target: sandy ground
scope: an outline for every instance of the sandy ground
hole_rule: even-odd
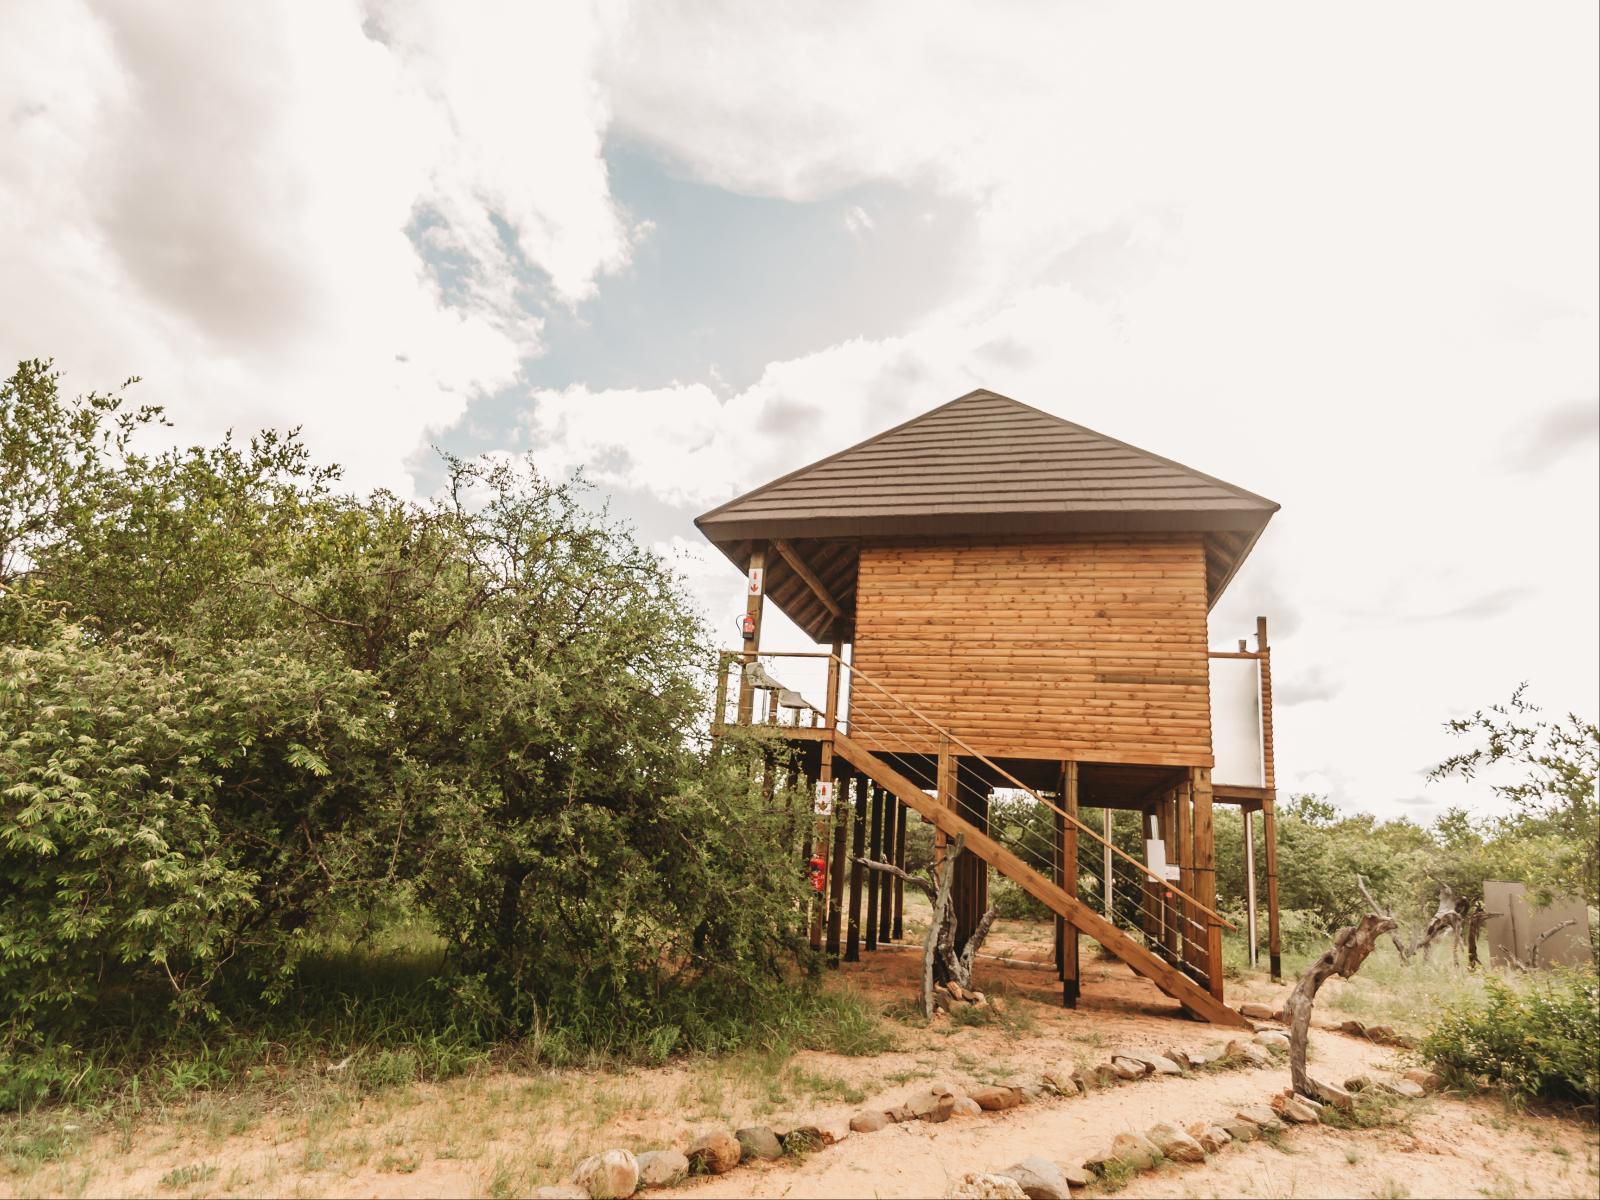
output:
[[[653,1070],[525,1075],[502,1071],[368,1095],[322,1094],[289,1111],[253,1111],[239,1098],[200,1102],[116,1129],[89,1129],[54,1161],[0,1171],[0,1196],[513,1196],[565,1177],[579,1156],[608,1147],[683,1147],[704,1129],[752,1124],[843,1124],[854,1111],[892,1106],[937,1078],[958,1085],[1036,1079],[1043,1067],[1064,1061],[1090,1067],[1119,1046],[1196,1049],[1218,1045],[1231,1034],[1182,1018],[1173,1002],[1117,964],[1102,963],[1086,944],[1084,997],[1077,1011],[1060,1008],[1059,985],[1050,971],[992,961],[980,964],[977,982],[1003,995],[1011,1020],[979,1027],[897,1025],[897,1048],[866,1059],[809,1051],[787,1060],[702,1060]],[[1277,1143],[1229,1147],[1202,1166],[1163,1168],[1133,1180],[1126,1196],[1600,1196],[1600,1164],[1594,1128],[1563,1119],[1511,1113],[1499,1101],[1435,1096],[1401,1107],[1399,1122],[1375,1130],[1295,1129]],[[806,1157],[690,1182],[664,1196],[942,1196],[967,1171],[1000,1170],[1029,1153],[1077,1162],[1107,1145],[1115,1134],[1155,1123],[1230,1116],[1239,1105],[1263,1103],[1288,1084],[1286,1066],[1139,1081],[1072,1099],[1045,1099],[1005,1113],[853,1136]],[[1407,1066],[1394,1052],[1325,1029],[1312,1038],[1312,1072],[1335,1079]],[[914,952],[888,949],[842,971],[842,982],[886,1003],[914,997],[918,958]],[[1016,926],[998,936],[997,947],[1021,958],[1048,952],[1048,927]],[[1229,1002],[1281,1000],[1286,989],[1261,982],[1230,989]],[[1336,987],[1317,1014],[1324,1023],[1338,1019]]]

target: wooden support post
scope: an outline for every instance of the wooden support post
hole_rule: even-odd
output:
[[[1195,900],[1214,911],[1216,907],[1216,884],[1212,786],[1210,768],[1197,767],[1190,770],[1194,804],[1195,880]],[[1215,918],[1207,916],[1204,921],[1207,930],[1205,964],[1208,987],[1212,995],[1220,1002],[1223,998],[1222,945],[1222,926]]]
[[[759,648],[764,598],[766,548],[764,543],[756,543],[749,560],[746,615],[754,624],[752,637],[745,640],[745,651],[740,661],[746,665],[754,663]],[[738,716],[739,725],[750,725],[753,719],[755,691],[741,670]]]
[[[956,777],[956,756],[952,753],[948,739],[941,739],[938,755],[936,779],[937,800],[941,807],[955,809]],[[936,825],[933,860],[935,868],[942,870],[945,857],[946,836]]]
[[[1052,881],[1059,886],[1064,884],[1064,866],[1063,845],[1065,834],[1065,818],[1059,811],[1053,814],[1052,863]],[[1057,913],[1054,923],[1054,938],[1053,961],[1057,969],[1058,979],[1065,980],[1064,967],[1064,952],[1066,920]]]
[[[1281,951],[1279,921],[1275,807],[1275,770],[1271,668],[1271,649],[1269,645],[1266,616],[1258,616],[1256,633],[1261,695],[1262,745],[1263,753],[1263,786],[1268,790],[1262,805],[1267,881],[1269,940],[1269,962],[1272,980],[1281,980]]]
[[[1241,806],[1243,834],[1243,856],[1246,893],[1246,909],[1248,960],[1251,967],[1258,966],[1258,906],[1255,851],[1254,842],[1254,810],[1247,806]]]
[[[902,807],[892,793],[885,792],[884,797],[882,861],[893,863],[897,854],[894,841],[898,820],[897,811]],[[891,942],[893,935],[893,877],[885,875],[880,885],[878,940],[880,944]]]
[[[893,882],[893,913],[892,936],[895,941],[900,941],[904,937],[903,926],[904,878],[896,877]],[[901,871],[905,871],[906,851],[907,815],[908,810],[904,804],[899,804],[897,808],[896,841],[896,857],[895,864]]]
[[[1061,792],[1066,818],[1058,818],[1063,831],[1059,844],[1062,863],[1062,886],[1069,896],[1077,897],[1078,891],[1078,830],[1075,820],[1079,811],[1079,764],[1074,761],[1063,762]],[[1076,926],[1067,922],[1063,931],[1062,977],[1064,1006],[1075,1009],[1080,993],[1080,957],[1079,932]]]
[[[1146,934],[1153,940],[1161,941],[1161,930],[1159,920],[1159,891],[1156,883],[1145,875],[1142,884],[1144,899],[1141,911],[1141,923]],[[1153,808],[1145,808],[1142,813],[1142,825],[1143,839],[1140,845],[1140,861],[1147,861],[1146,843],[1155,837],[1156,820]]]
[[[714,742],[720,739],[726,717],[727,691],[729,669],[734,659],[732,655],[724,652],[719,655],[714,705],[712,716],[711,727]]]
[[[976,854],[968,853],[954,864],[955,870],[952,901],[956,916],[955,945],[958,951],[964,948],[987,906],[988,863]],[[968,823],[983,833],[988,831],[988,793],[969,784],[968,793],[957,798],[956,811]]]
[[[1271,978],[1276,981],[1282,979],[1279,912],[1275,809],[1275,800],[1269,796],[1263,799],[1263,833],[1266,864],[1269,944],[1269,963]]]
[[[865,923],[866,942],[865,947],[869,952],[878,949],[880,881],[886,877],[881,871],[869,871],[866,882],[867,896]],[[881,862],[882,846],[884,789],[875,786],[870,792],[868,825],[869,859]]]
[[[1179,918],[1178,894],[1174,893],[1170,880],[1162,880],[1162,920],[1166,929],[1166,948],[1175,962],[1181,963],[1184,958],[1184,943],[1182,939],[1182,922]],[[1178,847],[1178,806],[1182,798],[1175,786],[1166,796],[1166,801],[1162,806],[1162,846],[1168,866],[1179,866],[1182,860],[1182,852]],[[1179,867],[1179,878],[1183,870]]]
[[[850,878],[850,892],[845,961],[856,962],[860,960],[860,931],[863,899],[864,869],[855,861],[866,853],[865,834],[867,818],[868,791],[876,785],[862,776],[856,783],[851,824],[852,860]]]
[[[1193,786],[1186,780],[1176,790],[1178,864],[1180,869],[1179,888],[1186,896],[1193,896],[1195,884],[1195,863],[1193,817]],[[1186,901],[1179,908],[1179,928],[1183,962],[1191,974],[1195,973],[1205,949],[1197,935],[1196,923],[1202,914]]]
[[[826,952],[832,965],[838,965],[841,951],[841,932],[847,851],[847,809],[844,800],[851,782],[850,774],[846,773],[835,781],[832,817],[833,828],[831,860],[829,866],[829,899],[827,925]]]

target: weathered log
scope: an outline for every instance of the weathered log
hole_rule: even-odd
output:
[[[1285,1006],[1290,1026],[1290,1064],[1292,1085],[1295,1092],[1315,1098],[1324,1093],[1307,1077],[1306,1066],[1307,1041],[1313,1004],[1317,991],[1328,978],[1335,974],[1348,979],[1356,973],[1374,949],[1379,936],[1394,929],[1397,923],[1391,918],[1368,914],[1355,926],[1341,928],[1334,936],[1332,947],[1303,973]]]

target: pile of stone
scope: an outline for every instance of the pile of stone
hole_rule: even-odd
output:
[[[1348,1020],[1335,1027],[1336,1031],[1353,1036],[1364,1038],[1377,1044],[1404,1049],[1413,1049],[1416,1045],[1416,1039],[1400,1033],[1388,1025],[1367,1026],[1357,1020]]]
[[[722,1129],[709,1131],[698,1138],[685,1153],[671,1148],[634,1153],[618,1148],[585,1159],[575,1168],[571,1183],[537,1188],[532,1195],[548,1200],[567,1198],[597,1200],[619,1200],[651,1187],[666,1187],[680,1183],[692,1174],[722,1175],[747,1162],[777,1160],[786,1154],[810,1152],[839,1140],[846,1133],[812,1125],[803,1125],[781,1132],[766,1126],[752,1126],[733,1131]]]
[[[1344,1109],[1354,1106],[1351,1093],[1372,1089],[1411,1097],[1440,1089],[1444,1083],[1436,1073],[1413,1069],[1397,1082],[1362,1076],[1347,1081],[1344,1089],[1320,1083],[1321,1100],[1288,1091],[1275,1095],[1269,1105],[1240,1106],[1231,1116],[1186,1124],[1160,1122],[1143,1131],[1118,1134],[1107,1149],[1077,1164],[1030,1156],[998,1172],[970,1172],[957,1181],[948,1195],[960,1198],[1031,1198],[1035,1200],[1066,1200],[1072,1188],[1086,1187],[1096,1178],[1151,1170],[1165,1162],[1200,1163],[1230,1145],[1281,1134],[1290,1126],[1319,1124],[1329,1102]],[[1118,1051],[1111,1062],[1146,1062],[1150,1056],[1141,1052]],[[1229,1048],[1256,1050],[1254,1043],[1233,1042]]]
[[[1278,1098],[1273,1107],[1246,1106],[1224,1120],[1191,1122],[1186,1126],[1161,1121],[1141,1133],[1120,1133],[1106,1150],[1077,1165],[1032,1155],[998,1172],[969,1173],[956,1182],[949,1196],[963,1198],[1031,1198],[1035,1200],[1067,1200],[1073,1188],[1082,1188],[1109,1174],[1148,1171],[1165,1162],[1199,1163],[1236,1141],[1249,1141],[1264,1134],[1282,1133],[1286,1122],[1311,1122],[1317,1120],[1315,1103],[1300,1097]]]
[[[954,981],[950,981],[933,989],[933,1001],[935,1010],[947,1012],[956,1007],[994,1008],[998,1012],[1000,1007],[998,1001],[991,1001],[982,991],[966,988]]]
[[[886,1110],[865,1110],[854,1115],[849,1122],[850,1131],[856,1133],[875,1133],[895,1124],[918,1121],[940,1123],[953,1119],[976,1116],[985,1111],[997,1111],[1015,1107],[1027,1098],[1025,1088],[1006,1084],[999,1084],[980,1087],[966,1093],[948,1084],[938,1083],[911,1095],[907,1100]]]

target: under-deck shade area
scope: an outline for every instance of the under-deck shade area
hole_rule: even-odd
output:
[[[988,871],[996,868],[1057,914],[1056,956],[1067,1004],[1078,994],[1077,936],[1086,932],[1198,1017],[1236,1025],[1242,1018],[1222,1003],[1221,936],[1227,922],[1216,909],[1213,804],[1232,802],[1265,818],[1274,969],[1277,953],[1270,735],[1270,679],[1263,622],[1256,652],[1209,649],[1206,616],[1279,506],[1256,494],[989,391],[976,391],[703,514],[696,524],[749,578],[743,648],[724,656],[717,724],[767,725],[791,745],[791,764],[827,798],[805,854],[823,870],[812,939],[849,958],[858,953],[859,895],[868,895],[867,949],[893,928],[859,860],[903,852],[894,832],[910,812],[936,826],[936,862],[956,837],[966,849],[953,879],[958,942],[972,934],[986,902]],[[831,653],[761,655],[761,617],[767,599]],[[1247,711],[1243,735],[1224,739],[1226,771],[1214,782],[1213,678],[1232,689],[1225,712]],[[828,677],[825,699],[812,703],[782,681],[784,659],[823,659]],[[1038,806],[1023,843],[1007,821],[990,827],[992,798]],[[1131,853],[1112,839],[1111,811],[1135,812]],[[852,838],[849,919],[844,921],[846,844]],[[1083,809],[1102,813],[1104,833],[1079,818]],[[834,783],[854,799],[833,806]]]

